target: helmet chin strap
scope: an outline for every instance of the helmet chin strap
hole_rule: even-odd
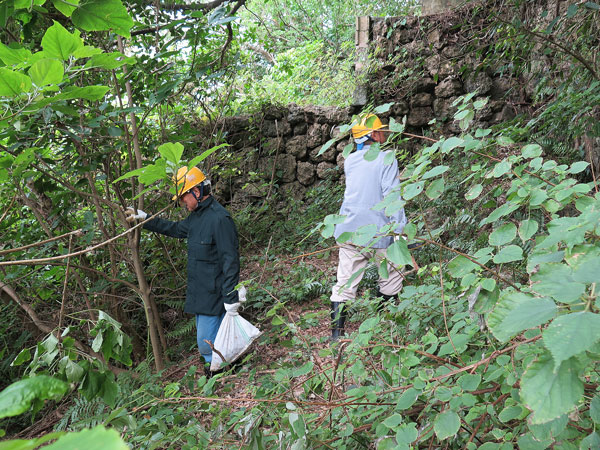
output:
[[[204,195],[204,184],[203,181],[200,185],[199,190],[200,188],[200,195],[199,199],[198,197],[193,190],[193,188],[189,191],[197,202],[197,206],[199,205]]]

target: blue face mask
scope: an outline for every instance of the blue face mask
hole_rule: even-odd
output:
[[[370,145],[370,142],[374,142],[370,135],[367,135],[365,141],[360,143],[357,143],[357,151],[363,150],[364,146],[366,145]]]

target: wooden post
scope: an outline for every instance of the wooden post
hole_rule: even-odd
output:
[[[368,90],[368,86],[363,78],[364,72],[367,65],[368,57],[368,50],[371,32],[371,18],[368,16],[360,16],[356,18],[355,37],[356,52],[355,71],[355,76],[359,83],[355,89],[353,103],[357,106],[363,106],[367,104],[369,91]]]

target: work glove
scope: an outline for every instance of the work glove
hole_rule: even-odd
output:
[[[137,220],[144,220],[147,218],[148,214],[145,212],[141,210],[136,210],[132,207],[128,207],[125,211],[126,219],[127,222],[132,223],[136,221]]]

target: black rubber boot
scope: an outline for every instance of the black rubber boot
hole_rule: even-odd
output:
[[[377,303],[377,312],[381,312],[390,301],[391,300],[396,298],[396,296],[394,295],[386,295],[382,293],[379,291],[377,291],[376,296],[378,298]],[[384,300],[379,300],[379,298],[381,298]]]
[[[331,327],[332,333],[331,340],[334,341],[338,340],[344,333],[344,328],[347,315],[347,311],[344,302],[331,302]]]

